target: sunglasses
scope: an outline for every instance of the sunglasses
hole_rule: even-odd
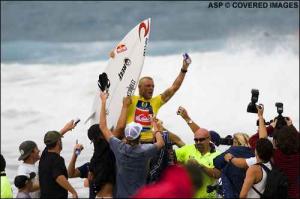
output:
[[[202,142],[208,138],[208,137],[204,138],[194,138],[194,141],[197,142]]]

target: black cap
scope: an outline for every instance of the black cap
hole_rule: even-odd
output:
[[[24,188],[28,181],[29,180],[33,179],[36,175],[36,173],[34,172],[32,172],[28,175],[19,175],[15,177],[14,182],[15,186],[19,189]]]
[[[44,139],[44,143],[47,145],[53,144],[57,142],[62,136],[59,132],[55,131],[49,131],[45,134]]]
[[[20,156],[18,159],[19,161],[22,160],[26,159],[31,153],[34,149],[36,147],[37,147],[36,143],[32,141],[28,140],[23,142],[22,142],[19,147],[19,151],[21,155]]]

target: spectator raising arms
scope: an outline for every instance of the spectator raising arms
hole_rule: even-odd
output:
[[[117,169],[116,180],[117,190],[116,197],[127,198],[132,195],[141,187],[146,184],[147,170],[147,164],[150,158],[155,156],[158,150],[164,146],[164,142],[160,132],[155,130],[155,137],[157,142],[153,144],[140,144],[140,134],[143,127],[139,124],[134,122],[127,125],[125,129],[125,139],[126,143],[119,139],[114,136],[112,132],[108,129],[106,119],[106,109],[105,111],[107,97],[107,93],[101,92],[100,96],[102,101],[100,115],[100,120],[99,125],[102,131],[105,138],[109,143],[112,150],[115,155],[116,159],[116,165]],[[125,125],[126,119],[127,109],[131,102],[130,96],[123,99],[123,105],[119,119],[119,123],[124,123]],[[154,121],[154,129],[158,130]]]
[[[67,132],[73,129],[76,125],[73,120],[69,121],[60,132],[54,131],[49,131],[45,134],[44,138],[44,142],[46,147],[42,153],[40,160],[39,167],[39,180],[40,184],[41,198],[68,198],[68,191],[71,193],[73,198],[78,198],[77,192],[75,190],[72,186],[68,181],[68,175],[67,170],[65,164],[64,158],[60,156],[62,149],[62,136]]]

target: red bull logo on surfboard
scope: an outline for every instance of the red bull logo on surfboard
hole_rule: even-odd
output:
[[[119,44],[116,49],[116,51],[118,54],[123,52],[127,50],[127,48],[125,44]]]

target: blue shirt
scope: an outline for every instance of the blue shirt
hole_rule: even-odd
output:
[[[214,162],[215,168],[222,170],[221,176],[222,184],[223,188],[224,198],[239,198],[239,196],[244,180],[246,174],[246,170],[237,167],[232,164],[225,161],[224,156],[227,153],[231,153],[234,157],[241,158],[247,158],[254,157],[255,155],[251,149],[250,147],[240,146],[231,146],[230,148],[223,153],[218,156],[213,160]]]
[[[155,156],[158,150],[154,144],[141,144],[133,146],[126,144],[120,140],[115,137],[110,137],[109,142],[112,151],[114,152],[116,160],[117,172],[116,179],[117,191],[115,197],[127,198],[134,194],[139,188],[146,184],[147,172],[147,164],[150,158]]]

